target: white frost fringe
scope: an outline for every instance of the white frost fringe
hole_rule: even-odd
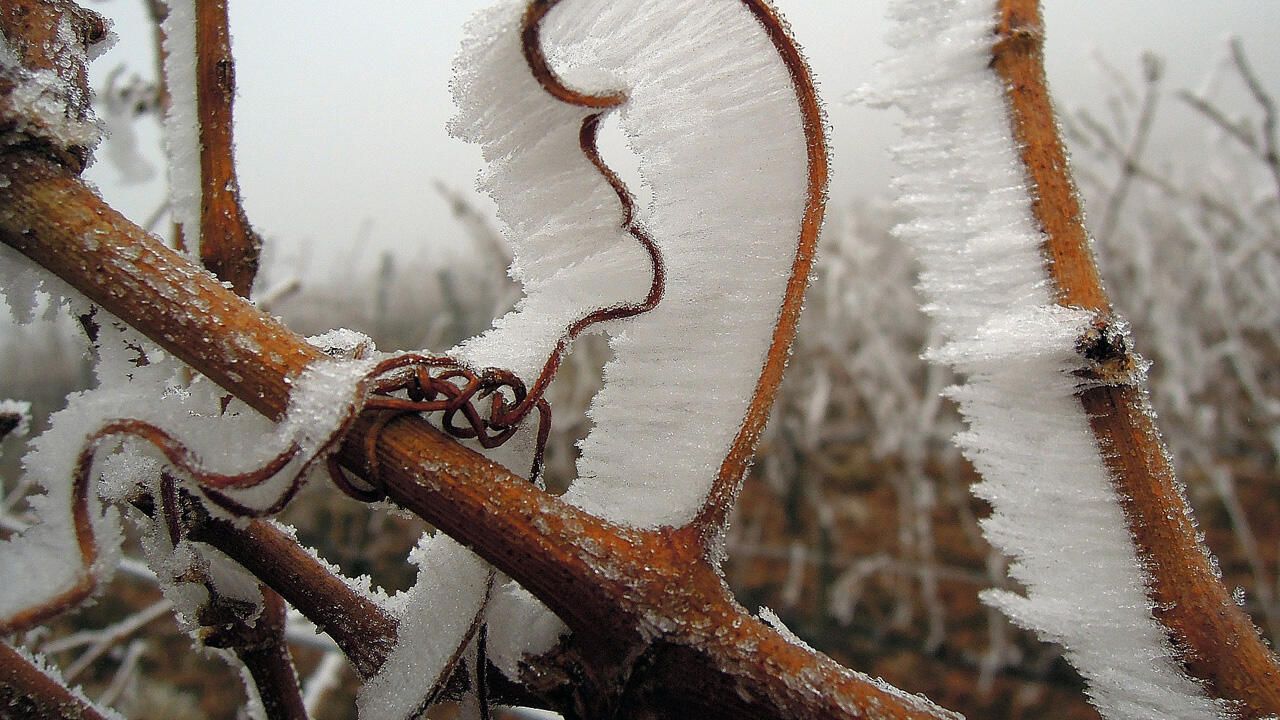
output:
[[[700,507],[741,424],[763,366],[794,258],[807,195],[806,137],[790,74],[768,36],[747,7],[739,0],[564,0],[542,22],[542,46],[555,72],[571,87],[599,94],[625,89],[630,99],[616,111],[654,198],[650,208],[637,208],[645,228],[660,248],[666,267],[665,296],[653,311],[605,326],[614,354],[589,414],[595,426],[583,443],[577,478],[565,498],[606,519],[642,527],[684,524]],[[646,253],[621,226],[622,209],[614,192],[579,149],[579,128],[588,111],[547,95],[531,74],[521,53],[519,26],[525,0],[508,0],[475,20],[456,66],[455,97],[460,109],[451,130],[481,146],[489,167],[480,185],[496,199],[503,230],[514,250],[511,274],[523,282],[526,296],[493,330],[461,345],[455,355],[471,365],[507,367],[531,381],[568,324],[597,308],[644,299],[652,276]]]
[[[163,124],[165,147],[168,159],[170,216],[180,228],[188,248],[199,248],[201,206],[199,121],[197,98],[196,58],[196,20],[195,0],[164,0],[169,10],[163,23],[164,75],[170,100]]]
[[[69,395],[67,407],[51,416],[49,429],[32,441],[24,462],[28,482],[43,491],[26,501],[39,520],[0,544],[0,577],[25,578],[26,582],[0,586],[0,621],[42,604],[72,588],[85,572],[97,578],[100,587],[110,580],[119,558],[119,511],[99,500],[121,502],[136,492],[138,483],[154,483],[160,466],[157,454],[149,444],[126,438],[116,446],[104,442],[95,457],[96,479],[89,493],[90,515],[100,556],[92,568],[83,568],[72,517],[72,482],[86,439],[112,421],[129,417],[164,429],[199,458],[203,470],[231,474],[258,468],[294,445],[299,455],[274,479],[256,488],[228,492],[237,500],[254,507],[272,504],[295,472],[337,432],[352,406],[351,388],[370,370],[377,359],[316,363],[295,380],[286,419],[274,424],[237,402],[222,408],[222,390],[208,381],[188,382],[185,366],[122,322],[99,309],[96,319],[100,324],[95,388]],[[179,612],[193,617],[204,591],[191,594],[189,588],[177,590],[174,598]],[[181,560],[157,556],[152,567],[162,579],[182,571]],[[135,361],[142,355],[147,362],[139,367]],[[177,601],[191,596],[195,605]]]
[[[454,655],[466,642],[475,619],[483,610],[490,569],[485,562],[443,534],[423,537],[418,547],[410,557],[419,567],[419,579],[411,589],[394,597],[383,606],[399,619],[396,644],[377,675],[362,687],[357,698],[360,718],[406,718],[414,715],[418,706],[444,678]]]
[[[993,0],[898,0],[890,12],[896,22],[890,41],[900,52],[888,68],[896,86],[888,99],[904,111],[905,141],[896,151],[903,170],[898,204],[912,218],[896,231],[918,249],[923,265],[921,285],[931,304],[927,308],[949,341],[932,359],[953,364],[968,380],[953,392],[970,427],[957,441],[985,479],[974,490],[994,506],[994,515],[983,524],[988,538],[1014,559],[1009,573],[1027,588],[1027,597],[992,589],[984,598],[1045,639],[1058,642],[1087,681],[1092,701],[1109,720],[1230,717],[1226,704],[1207,697],[1200,685],[1181,672],[1175,650],[1151,615],[1147,576],[1141,567],[1109,475],[1068,371],[1080,365],[1074,347],[1090,320],[1087,312],[1055,304],[1028,189],[1011,134],[1002,82],[988,66],[994,39]]]
[[[662,253],[666,274],[665,293],[656,310],[605,326],[614,354],[589,414],[595,426],[583,443],[578,475],[564,499],[608,520],[640,527],[684,524],[704,501],[746,414],[767,354],[793,263],[804,213],[808,175],[805,129],[788,69],[750,9],[738,0],[564,0],[542,21],[542,49],[557,75],[571,88],[593,94],[625,91],[630,99],[615,112],[654,200],[636,213]],[[521,50],[520,24],[527,0],[502,0],[470,22],[453,84],[459,111],[450,128],[459,137],[479,144],[489,166],[479,185],[496,200],[502,231],[513,247],[512,275],[524,284],[525,298],[494,329],[455,348],[451,355],[473,368],[505,367],[531,383],[568,325],[596,309],[645,299],[652,276],[649,257],[622,225],[623,209],[614,191],[581,151],[578,131],[590,111],[551,97],[531,74]],[[523,655],[550,649],[564,626],[531,596],[508,582],[497,587],[487,614],[489,656],[512,674]],[[445,643],[471,606],[454,604],[442,634]],[[443,639],[425,634],[405,642],[424,648]],[[449,554],[453,547],[442,540],[422,550]],[[421,622],[401,614],[401,622]]]

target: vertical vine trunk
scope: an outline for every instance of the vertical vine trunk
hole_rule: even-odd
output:
[[[261,240],[251,227],[241,203],[234,161],[233,128],[233,106],[235,90],[235,66],[231,51],[226,0],[196,0],[196,79],[197,115],[199,122],[201,202],[199,247],[201,260],[205,267],[230,285],[237,294],[248,297],[258,270]]]
[[[1126,343],[1107,343],[1108,332],[1099,332],[1099,344],[1081,349],[1088,357],[1116,371],[1110,380],[1083,390],[1078,394],[1113,478],[1137,548],[1153,582],[1149,590],[1156,614],[1183,655],[1187,673],[1204,681],[1211,695],[1238,702],[1243,717],[1262,718],[1280,715],[1280,665],[1244,611],[1234,601],[1211,565],[1209,553],[1198,541],[1193,520],[1154,421],[1145,390],[1133,379],[1136,361]],[[992,65],[1005,82],[1013,130],[1032,191],[1033,212],[1044,234],[1044,253],[1060,304],[1094,311],[1101,331],[1115,326],[1111,305],[1100,279],[1076,190],[1070,175],[1043,70],[1043,31],[1038,0],[1000,0],[998,34]]]

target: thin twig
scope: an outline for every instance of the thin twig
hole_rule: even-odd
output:
[[[130,643],[123,658],[114,675],[111,683],[98,699],[99,703],[104,706],[112,706],[124,692],[137,669],[138,663],[147,646],[145,641],[138,639]]]
[[[262,240],[250,226],[240,199],[234,159],[233,126],[233,106],[235,90],[235,72],[229,33],[226,0],[196,0],[196,77],[197,115],[199,121],[201,204],[199,250],[202,264],[220,278],[230,283],[238,295],[248,297],[258,270]]]
[[[1120,218],[1120,214],[1128,195],[1129,188],[1139,172],[1141,157],[1150,137],[1159,95],[1159,81],[1162,73],[1159,61],[1149,55],[1143,58],[1146,69],[1144,76],[1144,90],[1138,117],[1131,131],[1127,149],[1117,156],[1121,159],[1121,174],[1111,192],[1106,205],[1098,233],[1099,237],[1104,239],[1111,236]]]
[[[62,718],[80,720],[108,720],[107,716],[82,697],[55,680],[6,643],[0,641],[0,708],[8,718]]]
[[[316,668],[303,684],[303,696],[304,706],[310,714],[314,715],[322,708],[328,694],[339,686],[342,668],[344,664],[343,657],[335,652],[325,652]]]
[[[1261,158],[1270,170],[1277,189],[1277,197],[1280,198],[1280,153],[1277,149],[1277,116],[1275,103],[1271,93],[1264,88],[1258,76],[1246,58],[1241,41],[1234,37],[1231,42],[1231,55],[1237,69],[1253,97],[1263,110]]]
[[[150,606],[109,627],[93,632],[82,631],[46,645],[41,649],[45,652],[50,653],[91,643],[91,647],[82,654],[64,670],[65,680],[72,681],[95,660],[114,645],[151,622],[172,610],[172,603],[166,599],[161,599]]]
[[[246,618],[241,603],[226,601],[210,586],[211,600],[202,608],[200,622],[207,627],[202,641],[208,646],[231,649],[244,665],[255,684],[268,720],[307,720],[308,714],[299,686],[292,658],[284,638],[286,611],[284,601],[279,594],[264,586],[259,586],[264,605],[256,618]]]

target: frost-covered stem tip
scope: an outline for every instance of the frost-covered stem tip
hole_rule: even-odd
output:
[[[1144,388],[1129,382],[1095,384],[1078,393],[1115,484],[1140,556],[1151,577],[1154,613],[1183,653],[1187,673],[1204,681],[1212,695],[1238,702],[1242,717],[1259,718],[1280,715],[1280,665],[1242,609],[1235,603],[1213,569],[1206,549],[1197,540],[1195,527],[1172,470],[1167,451],[1155,427]],[[1037,0],[1000,0],[996,44],[991,64],[1006,84],[1006,97],[1014,134],[1030,186],[1034,215],[1043,233],[1048,268],[1060,304],[1090,310],[1105,318],[1112,310],[1098,273],[1055,120],[1043,69],[1043,32]]]

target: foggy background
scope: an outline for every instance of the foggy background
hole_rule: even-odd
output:
[[[244,202],[253,225],[279,249],[304,248],[310,262],[325,264],[369,251],[428,252],[447,263],[456,227],[433,181],[470,195],[480,162],[476,149],[449,136],[444,126],[454,110],[447,86],[465,20],[488,0],[451,0],[447,2],[274,0],[268,3],[231,0],[230,7],[238,85],[236,142]],[[1135,0],[1104,3],[1047,0],[1046,9],[1048,69],[1060,112],[1086,106],[1105,116],[1104,98],[1116,89],[1098,62],[1099,57],[1136,82],[1142,52],[1150,50],[1166,59],[1166,87],[1199,87],[1225,56],[1227,37],[1239,36],[1264,82],[1280,77],[1280,3],[1270,0]],[[875,80],[875,64],[888,53],[883,41],[887,0],[776,0],[813,67],[833,130],[832,197],[837,201],[891,195],[892,164],[885,150],[896,138],[895,112],[861,107],[852,96],[859,87]],[[92,6],[113,18],[120,43],[94,65],[97,87],[113,68],[124,66],[124,76],[154,77],[153,42],[143,0],[105,0]],[[157,123],[143,121],[139,143],[158,172],[150,183],[123,186],[118,170],[101,161],[87,173],[116,207],[141,223],[163,203],[164,187]],[[1159,114],[1150,153],[1157,157],[1191,121],[1191,112],[1170,102]]]

